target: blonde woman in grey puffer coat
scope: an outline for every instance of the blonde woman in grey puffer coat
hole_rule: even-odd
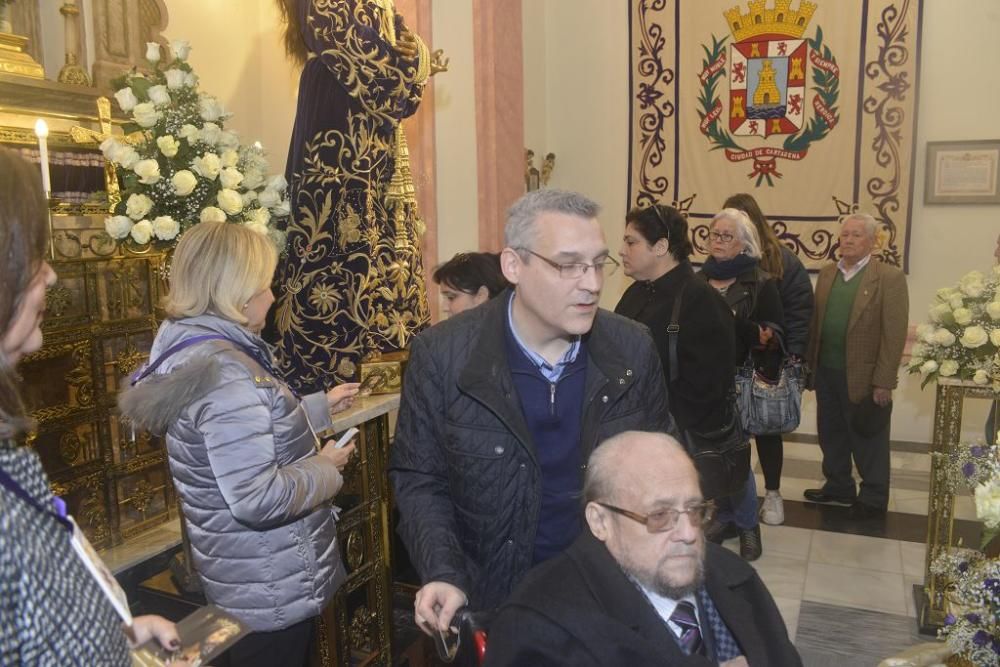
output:
[[[322,446],[315,434],[331,427],[331,413],[350,407],[359,385],[346,384],[299,399],[273,372],[270,347],[257,335],[274,300],[270,286],[277,259],[276,252],[268,237],[239,224],[203,222],[187,230],[176,247],[171,266],[169,292],[164,305],[168,316],[155,337],[148,364],[132,378],[132,386],[119,397],[121,412],[138,426],[165,438],[171,471],[187,524],[193,562],[208,600],[243,620],[253,632],[229,650],[232,665],[305,665],[314,621],[346,577],[336,541],[336,513],[332,500],[343,484],[342,471],[354,449],[353,444],[336,450],[331,441]]]

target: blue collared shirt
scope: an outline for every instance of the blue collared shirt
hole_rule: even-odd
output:
[[[513,321],[513,300],[516,293],[512,293],[508,303],[508,324],[514,339],[519,347],[549,382],[554,383],[558,381],[566,367],[576,360],[581,346],[581,340],[579,336],[576,337],[570,347],[558,361],[553,365],[528,347],[519,336]]]

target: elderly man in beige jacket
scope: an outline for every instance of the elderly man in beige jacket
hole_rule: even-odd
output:
[[[876,239],[877,223],[870,215],[854,214],[843,220],[839,238],[841,260],[823,267],[818,277],[807,358],[813,371],[817,399],[817,428],[823,456],[824,487],[803,493],[808,501],[849,505],[852,518],[867,519],[884,515],[888,504],[890,467],[889,444],[889,413],[908,327],[908,296],[905,276],[900,269],[871,258]],[[852,457],[861,477],[860,493],[856,491],[852,470]]]

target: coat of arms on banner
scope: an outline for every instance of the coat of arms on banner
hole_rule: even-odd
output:
[[[796,161],[805,159],[811,144],[824,139],[838,123],[839,68],[828,46],[824,45],[822,29],[817,26],[814,38],[803,38],[817,7],[815,3],[801,0],[797,9],[790,9],[790,0],[775,0],[773,8],[766,7],[766,0],[750,0],[748,13],[742,13],[738,7],[725,11],[724,16],[734,41],[727,46],[728,36],[712,37],[712,44],[702,44],[705,56],[699,78],[701,85],[699,100],[700,129],[715,149],[724,149],[726,158],[732,162],[752,161],[752,170],[748,175],[759,188],[765,182],[771,187],[780,175],[779,160]],[[753,137],[765,140],[765,146],[746,147],[738,137]],[[719,89],[727,85],[728,93]]]

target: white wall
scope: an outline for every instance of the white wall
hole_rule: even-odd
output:
[[[433,49],[442,49],[450,60],[449,71],[435,76],[434,88],[436,152],[437,168],[438,258],[442,263],[458,252],[478,249],[478,177],[477,160],[472,0],[437,0],[432,17]]]
[[[1000,138],[990,111],[1000,106],[1000,78],[994,66],[1000,59],[1000,41],[993,38],[1000,26],[1000,4],[992,0],[964,0],[958,13],[953,3],[925,1],[917,137],[918,145],[910,251],[910,286],[911,323],[922,322],[935,289],[954,281],[969,269],[989,267],[999,227],[997,219],[1000,209],[990,206],[924,206],[922,200],[926,141]],[[581,190],[604,205],[602,223],[612,249],[620,245],[622,213],[626,204],[628,115],[628,54],[627,13],[622,4],[597,0],[545,0],[544,45],[546,57],[544,77],[547,148],[558,155],[553,185]],[[933,416],[933,387],[921,391],[917,379],[903,376],[896,397],[892,433],[894,439],[930,442]],[[986,402],[977,402],[967,410],[967,431],[970,437],[979,433]],[[616,275],[608,285],[601,302],[606,306],[615,304],[628,280]],[[814,401],[808,393],[801,432],[815,433]],[[526,94],[526,118],[531,118],[537,95]],[[525,27],[525,40],[540,41],[532,27]],[[531,43],[526,42],[525,54],[532,53]],[[975,44],[975,51],[957,46]]]

